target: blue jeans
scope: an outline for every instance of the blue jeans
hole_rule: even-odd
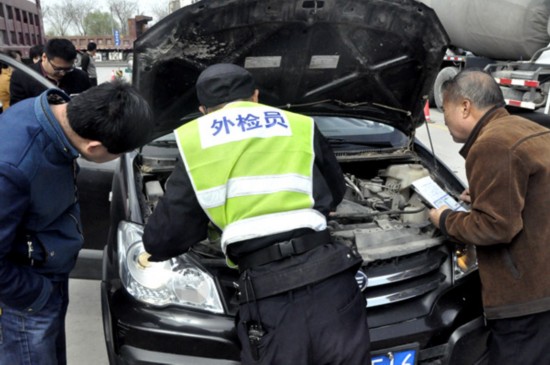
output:
[[[50,298],[45,306],[39,312],[30,314],[6,306],[0,303],[0,364],[35,365],[66,365],[65,320],[68,304],[68,280],[55,284]]]

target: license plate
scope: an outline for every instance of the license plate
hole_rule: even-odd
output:
[[[372,365],[416,365],[416,350],[403,350],[401,351],[390,351],[384,354],[372,356],[371,361]]]

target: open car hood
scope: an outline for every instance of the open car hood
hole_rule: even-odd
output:
[[[234,63],[245,67],[253,74],[260,92],[260,102],[301,113],[356,116],[386,122],[410,135],[424,120],[423,107],[440,65],[449,39],[433,10],[413,0],[204,0],[181,9],[162,20],[137,39],[134,45],[134,64],[133,83],[152,106],[157,123],[155,137],[162,134],[197,116],[198,103],[194,85],[201,71],[210,65],[221,62]]]

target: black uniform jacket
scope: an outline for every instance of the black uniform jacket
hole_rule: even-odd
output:
[[[184,253],[194,244],[206,238],[209,219],[199,204],[188,175],[182,162],[178,161],[174,170],[166,184],[165,194],[158,204],[148,221],[143,237],[146,250],[152,255],[151,260],[164,260]],[[315,202],[314,208],[327,216],[330,211],[335,209],[342,199],[345,191],[345,184],[341,169],[330,147],[319,131],[315,128],[314,142],[315,156],[313,178],[313,194]],[[230,245],[232,258],[236,258],[240,255],[292,237],[292,231],[285,234],[279,234],[273,238],[267,237]]]
[[[24,99],[37,96],[47,89],[47,88],[20,70],[14,70],[10,82],[10,106]],[[89,79],[86,73],[80,70],[75,68],[72,72],[66,73],[56,86],[61,89],[69,95],[81,93],[90,87]],[[28,66],[40,74],[44,75],[41,64],[40,62]],[[55,80],[51,80],[54,84],[56,84]]]
[[[143,239],[146,250],[151,254],[151,261],[164,260],[184,253],[194,244],[206,238],[209,219],[199,204],[188,175],[182,163],[178,162],[177,166],[167,182],[166,192],[151,216],[145,228]],[[280,292],[315,282],[353,267],[357,267],[362,261],[360,257],[348,247],[336,243],[320,246],[303,254],[262,266],[251,272],[251,276],[256,277],[259,287],[269,287],[275,291]],[[345,183],[341,169],[330,147],[317,128],[315,128],[314,141],[315,156],[313,174],[313,184],[314,208],[327,216],[342,201],[345,190]],[[287,232],[240,242],[229,245],[227,254],[237,265],[241,256],[276,243],[311,232],[309,229],[298,229]],[[257,295],[265,296],[275,294],[271,292]]]

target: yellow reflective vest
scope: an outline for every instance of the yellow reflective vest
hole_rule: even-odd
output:
[[[228,104],[222,109],[204,116],[182,126],[175,131],[180,153],[199,203],[212,222],[223,231],[221,242],[225,253],[229,244],[245,240],[284,232],[300,228],[308,228],[318,231],[326,229],[326,217],[314,208],[312,172],[314,160],[314,123],[312,118],[252,102],[242,101]]]

